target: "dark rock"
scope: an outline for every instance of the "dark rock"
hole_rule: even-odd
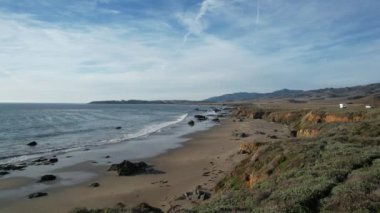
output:
[[[45,175],[41,177],[39,182],[43,182],[56,180],[56,176],[54,175]]]
[[[204,121],[208,119],[206,116],[200,115],[194,115],[195,118],[199,121]]]
[[[104,157],[107,159],[111,157],[108,155]]]
[[[58,159],[56,158],[53,158],[49,159],[50,164],[51,163],[55,163],[58,162]]]
[[[253,114],[253,119],[262,119],[265,113],[264,111],[258,111],[256,112],[255,112],[254,116]]]
[[[221,112],[223,110],[216,108],[215,108],[212,110],[216,113]]]
[[[277,139],[279,138],[275,135],[270,135],[266,136],[272,139]]]
[[[142,162],[133,163],[125,160],[119,164],[114,164],[107,170],[110,171],[117,171],[120,177],[121,176],[126,176],[135,174],[143,172],[147,172],[149,170],[149,166],[144,162],[140,161]]]
[[[256,131],[255,134],[265,135],[267,133],[260,131]]]
[[[39,158],[33,161],[34,162],[43,162],[47,160],[46,158],[42,157]]]
[[[201,175],[204,176],[209,176],[210,174],[210,172],[205,172]]]
[[[135,207],[133,207],[131,212],[142,213],[163,213],[163,211],[161,209],[153,207],[146,203],[142,203],[140,204]]]
[[[220,121],[220,119],[216,118],[211,120],[214,122],[219,123]]]
[[[35,141],[33,141],[27,144],[29,146],[36,146],[37,144],[37,142]]]
[[[29,197],[27,198],[31,199],[41,197],[49,195],[47,194],[49,193],[41,192],[35,192],[37,193],[33,193],[27,196]]]
[[[5,171],[1,171],[0,174],[0,176],[3,176],[9,174],[9,172]]]
[[[96,183],[92,183],[88,186],[93,187],[99,187],[101,185],[99,183],[95,182]]]
[[[291,130],[290,132],[290,136],[293,137],[297,137],[297,131],[295,130]]]
[[[118,208],[122,209],[126,207],[126,205],[124,203],[120,202],[116,204],[115,207]]]
[[[243,133],[240,134],[240,138],[245,138],[250,136],[248,134],[243,132]]]
[[[183,198],[186,198],[190,200],[203,200],[201,201],[209,199],[211,196],[211,194],[210,193],[203,190],[201,190],[201,186],[197,186],[197,188],[192,192],[185,192],[183,196]]]
[[[6,164],[4,165],[0,165],[0,170],[10,171],[13,170],[11,171],[16,170],[21,170],[25,168],[27,166],[23,164],[17,165],[10,164]]]
[[[117,171],[119,166],[119,164],[113,164],[109,167],[108,171]]]
[[[116,127],[115,129],[119,130],[123,128],[121,127]]]
[[[195,124],[196,123],[192,120],[191,119],[188,123],[189,126],[194,126]]]

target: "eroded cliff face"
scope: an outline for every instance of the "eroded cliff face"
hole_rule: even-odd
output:
[[[373,118],[371,114],[366,111],[353,112],[345,111],[335,111],[319,110],[315,111],[311,110],[305,110],[287,111],[283,110],[261,109],[239,108],[233,113],[237,118],[244,119],[264,119],[268,121],[281,123],[289,125],[290,132],[294,132],[290,135],[293,136],[307,138],[319,136],[325,124],[337,123],[358,122]]]
[[[301,129],[297,131],[297,137],[305,138],[309,138],[318,136],[320,134],[320,130],[316,129],[309,129],[305,128],[307,129]]]

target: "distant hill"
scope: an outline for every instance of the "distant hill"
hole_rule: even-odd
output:
[[[372,95],[376,95],[377,98],[380,93],[380,83],[376,83],[363,86],[348,87],[340,88],[327,88],[315,90],[310,90],[306,91],[302,90],[292,90],[284,89],[269,93],[254,93],[242,92],[230,94],[227,94],[206,99],[205,102],[221,102],[244,101],[264,99],[291,99],[296,98],[319,99],[324,99],[345,97],[349,100],[353,100],[363,98]]]
[[[155,100],[151,101],[143,100],[110,100],[106,101],[95,101],[88,103],[91,104],[195,104],[200,103],[202,102],[196,101],[177,100]]]
[[[97,101],[90,102],[90,104],[196,104],[215,103],[228,102],[245,101],[267,99],[290,99],[289,101],[297,102],[296,98],[297,99],[316,99],[320,100],[335,98],[344,98],[348,100],[355,100],[367,98],[373,98],[380,99],[380,83],[376,83],[363,86],[348,87],[340,88],[328,88],[313,90],[306,91],[302,90],[294,90],[284,89],[269,93],[254,93],[242,92],[218,96],[209,98],[202,101],[173,100],[154,100],[150,101],[144,100],[119,100]]]

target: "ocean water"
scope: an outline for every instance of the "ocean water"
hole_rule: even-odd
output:
[[[93,104],[0,104],[0,163],[11,163],[30,159],[49,154],[58,154],[77,150],[81,150],[112,143],[121,143],[138,138],[145,137],[175,125],[184,124],[195,113],[194,109],[197,106],[181,105],[149,105],[107,104],[103,105]],[[38,144],[36,147],[30,147],[25,144],[35,140]],[[122,129],[116,129],[116,127],[122,127]]]

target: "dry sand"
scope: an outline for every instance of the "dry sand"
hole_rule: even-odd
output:
[[[272,123],[260,120],[255,120],[235,122],[230,118],[223,121],[221,125],[215,126],[209,130],[191,135],[192,139],[186,142],[184,147],[178,148],[156,157],[144,160],[163,173],[159,174],[143,174],[134,176],[120,177],[114,172],[106,172],[107,167],[98,167],[100,177],[82,184],[48,191],[49,196],[29,200],[25,198],[5,206],[0,207],[0,212],[67,212],[76,207],[98,208],[113,207],[120,202],[128,206],[133,206],[142,202],[146,202],[153,206],[166,210],[173,206],[190,207],[197,204],[186,200],[176,201],[179,196],[186,192],[192,191],[199,185],[211,192],[216,183],[233,169],[236,164],[246,156],[238,154],[239,143],[252,140],[267,141],[274,140],[267,138],[268,134],[276,135],[280,138],[288,136],[288,128],[280,124]],[[246,131],[250,137],[240,139],[233,134]],[[93,188],[88,185],[93,182],[99,182],[101,187]],[[72,169],[78,170],[88,164],[84,163]],[[210,176],[203,176],[203,172],[210,172]],[[255,131],[265,132],[265,134],[259,134]]]

